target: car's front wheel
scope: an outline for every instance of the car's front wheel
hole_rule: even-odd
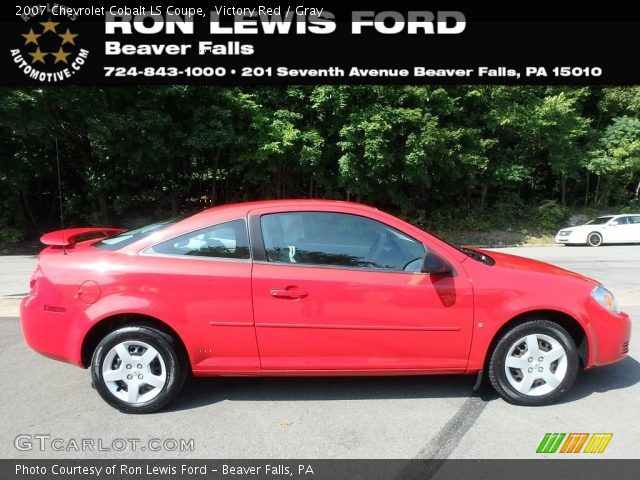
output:
[[[545,320],[532,320],[518,325],[506,332],[499,340],[494,349],[489,362],[489,378],[495,390],[508,402],[519,405],[531,406],[546,405],[554,402],[568,391],[574,382],[579,368],[579,361],[577,349],[573,340],[566,330],[556,323]]]
[[[593,247],[597,247],[602,245],[603,239],[601,234],[597,232],[591,232],[587,238],[587,244]]]
[[[129,326],[117,330],[105,336],[94,351],[91,367],[92,381],[97,391],[106,402],[125,413],[147,413],[158,410],[174,399],[183,385],[186,377],[185,361],[179,355],[175,339],[162,331],[146,326]]]

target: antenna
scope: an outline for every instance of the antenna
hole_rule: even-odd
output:
[[[66,249],[64,235],[64,216],[63,201],[61,181],[60,164],[59,154],[58,143],[57,137],[55,137],[56,160],[57,168],[57,176],[59,196],[60,208],[60,218],[61,228],[62,242],[63,254],[66,255]]]

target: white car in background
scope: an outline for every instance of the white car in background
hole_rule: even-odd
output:
[[[609,215],[597,217],[582,225],[565,228],[559,231],[555,238],[556,242],[569,245],[586,244],[595,247],[605,244],[626,243],[640,243],[640,214],[624,214],[622,215]]]

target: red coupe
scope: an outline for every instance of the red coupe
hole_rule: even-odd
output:
[[[90,369],[94,386],[105,401],[124,412],[143,413],[159,409],[175,398],[190,371],[197,376],[244,375],[359,375],[486,374],[496,391],[508,402],[523,405],[546,405],[556,400],[571,388],[579,369],[617,362],[627,354],[631,328],[628,315],[619,311],[612,294],[596,281],[545,263],[506,254],[455,247],[395,217],[361,204],[316,200],[291,200],[247,203],[215,207],[185,219],[160,222],[132,231],[104,228],[67,229],[44,235],[41,241],[49,246],[41,253],[30,283],[30,293],[21,303],[21,322],[26,343],[41,354]],[[86,241],[87,233],[101,236]]]

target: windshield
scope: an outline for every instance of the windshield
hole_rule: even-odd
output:
[[[607,222],[613,218],[612,216],[605,216],[603,217],[598,217],[587,222],[585,225],[598,225],[607,223]]]
[[[158,222],[135,229],[124,232],[116,236],[106,238],[92,245],[97,248],[114,251],[124,247],[146,237],[152,233],[160,230],[178,221],[177,218],[167,220]]]

